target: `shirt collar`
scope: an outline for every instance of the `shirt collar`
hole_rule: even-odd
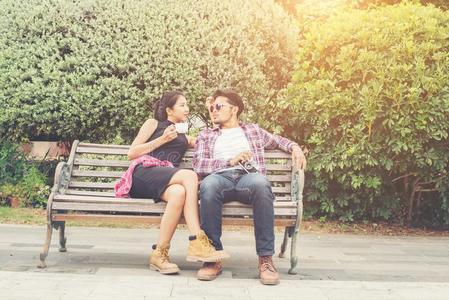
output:
[[[246,123],[240,122],[239,123],[239,127],[243,129],[247,128],[246,127]],[[211,129],[216,132],[220,132],[221,130],[221,128],[219,127],[215,127]]]

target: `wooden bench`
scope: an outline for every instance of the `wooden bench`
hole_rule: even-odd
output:
[[[40,258],[40,268],[46,267],[45,261],[48,254],[53,228],[59,231],[60,252],[66,252],[65,222],[72,220],[108,220],[135,221],[158,225],[165,208],[165,203],[155,203],[150,199],[115,198],[113,189],[115,181],[119,179],[130,163],[127,159],[128,146],[81,143],[75,140],[72,147],[68,162],[60,162],[56,168],[54,185],[47,204],[47,230],[46,239]],[[291,263],[290,274],[296,274],[295,269],[298,261],[296,247],[303,209],[302,192],[304,181],[304,174],[302,170],[293,170],[290,155],[278,150],[265,152],[268,174],[276,200],[274,204],[275,220],[275,226],[285,227],[284,237],[279,256],[283,258],[289,238],[292,238],[291,247]],[[252,207],[236,202],[224,204],[223,211],[223,224],[245,226],[253,226],[252,213]],[[180,167],[192,169],[191,162],[193,151],[188,150]]]

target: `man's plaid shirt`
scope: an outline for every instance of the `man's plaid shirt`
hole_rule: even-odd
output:
[[[243,130],[252,150],[253,158],[259,167],[259,172],[266,175],[266,168],[264,158],[264,149],[276,149],[278,148],[286,152],[291,153],[293,146],[297,144],[284,137],[272,134],[261,128],[255,124],[248,124],[240,123],[239,125]],[[205,176],[220,170],[230,167],[229,161],[218,159],[214,159],[213,154],[216,140],[221,133],[220,128],[208,128],[201,131],[196,141],[195,150],[192,162],[193,167],[195,172],[201,176]]]

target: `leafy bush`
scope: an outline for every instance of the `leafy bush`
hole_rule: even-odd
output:
[[[50,193],[50,188],[48,185],[48,179],[47,175],[48,171],[41,171],[37,163],[27,161],[17,145],[4,140],[0,144],[0,203],[7,204],[9,197],[18,197],[22,206],[31,207],[45,207]]]
[[[248,101],[248,106],[258,110],[265,102],[275,104],[279,91],[286,86],[291,77],[294,56],[297,51],[298,28],[293,19],[286,14],[280,6],[271,1],[253,0],[249,1],[191,0],[135,0],[64,1],[38,0],[22,1],[6,0],[0,3],[0,134],[15,139],[43,139],[47,140],[76,139],[106,142],[120,134],[128,143],[145,119],[152,115],[152,104],[165,90],[180,89],[185,90],[191,105],[191,111],[207,119],[203,103],[206,96],[219,87],[235,86]],[[258,119],[254,113],[250,118]]]
[[[19,151],[19,147],[15,144],[5,140],[6,141],[0,141],[0,183],[10,183],[14,184],[20,181],[25,171],[27,166],[27,162],[23,152]]]
[[[307,197],[313,210],[308,213],[328,216],[346,221],[361,219],[407,220],[429,224],[449,224],[449,204],[448,200],[449,174],[449,54],[449,12],[444,12],[434,7],[415,4],[402,4],[366,10],[340,10],[323,22],[312,25],[304,36],[297,59],[298,63],[288,97],[282,103],[286,108],[280,123],[291,132],[292,139],[306,140],[310,151],[310,172],[312,176]]]

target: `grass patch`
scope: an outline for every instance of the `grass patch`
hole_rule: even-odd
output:
[[[301,233],[328,234],[349,234],[372,235],[405,236],[449,236],[449,229],[434,230],[423,228],[415,228],[385,223],[345,223],[334,221],[324,221],[318,219],[314,220],[304,220],[301,227]],[[0,223],[6,224],[46,225],[46,210],[29,208],[20,208],[0,207]],[[158,228],[158,224],[147,224],[131,221],[127,222],[110,220],[111,221],[68,221],[66,226],[89,227],[129,228]],[[250,231],[254,228],[250,226],[242,226],[226,225],[223,229],[229,231]],[[178,229],[187,229],[187,225],[179,224]],[[278,227],[274,230],[278,232],[282,232],[284,228]]]
[[[42,225],[46,224],[46,211],[42,209],[20,208],[0,207],[0,223],[13,224],[21,224],[38,225]]]
[[[42,209],[24,208],[20,208],[0,207],[0,223],[5,224],[16,224],[39,225],[44,225],[47,223],[46,216],[46,210]],[[67,221],[66,224],[67,226],[90,227],[98,227],[121,228],[150,228],[158,225],[152,225],[133,222],[106,221],[89,221]]]

